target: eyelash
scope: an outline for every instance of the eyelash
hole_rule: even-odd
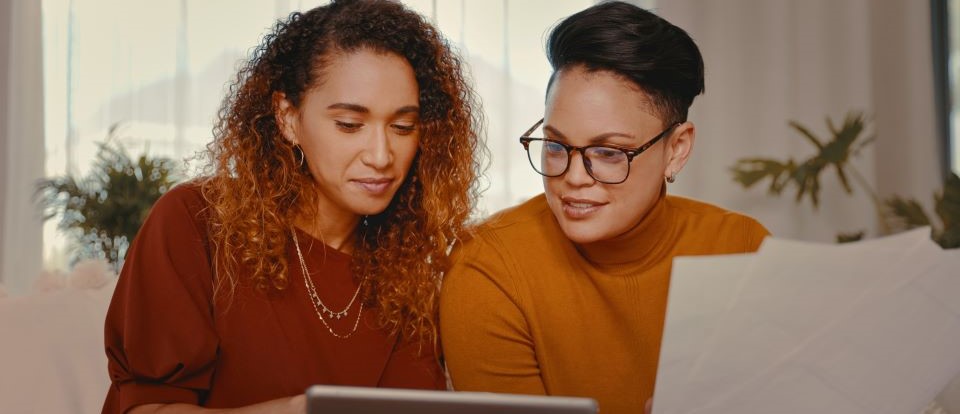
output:
[[[342,130],[346,132],[355,132],[359,130],[363,125],[359,123],[352,123],[339,121],[335,121],[337,127]]]
[[[397,130],[397,133],[401,135],[408,135],[414,133],[417,129],[417,125],[403,125],[393,124],[392,127]]]
[[[357,132],[362,128],[363,124],[359,123],[354,123],[339,121],[335,121],[337,127],[342,130],[349,133]],[[414,133],[417,129],[417,125],[406,125],[392,124],[391,127],[395,129],[399,135],[408,135]]]

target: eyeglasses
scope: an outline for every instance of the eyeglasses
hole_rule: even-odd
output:
[[[607,184],[619,184],[625,182],[629,174],[632,160],[669,134],[680,122],[670,126],[638,148],[626,148],[601,144],[584,146],[573,146],[554,140],[529,136],[544,122],[542,118],[521,136],[520,141],[527,153],[530,164],[537,173],[547,177],[559,177],[566,173],[569,167],[573,152],[580,152],[585,169],[590,176],[596,181]]]

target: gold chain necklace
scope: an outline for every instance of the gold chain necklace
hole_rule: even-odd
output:
[[[292,230],[293,241],[295,246],[308,295],[318,317],[331,334],[335,337],[341,339],[347,339],[357,330],[362,314],[364,306],[362,300],[360,304],[357,318],[351,331],[345,334],[339,334],[335,332],[324,317],[339,319],[348,316],[349,309],[352,307],[358,296],[363,284],[363,280],[358,284],[358,288],[349,302],[343,310],[339,311],[332,310],[325,305],[317,294],[316,288],[310,277],[306,264],[299,245],[298,238],[296,234],[296,230]]]

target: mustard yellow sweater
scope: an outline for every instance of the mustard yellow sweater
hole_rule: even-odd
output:
[[[456,249],[453,266],[443,282],[440,314],[441,336],[446,361],[455,390],[595,397],[603,413],[641,413],[645,402],[653,393],[672,261],[675,256],[737,253],[756,251],[768,231],[754,219],[690,199],[664,195],[636,227],[617,239],[579,246],[566,239],[547,205],[543,194],[494,216],[480,226],[474,236]]]

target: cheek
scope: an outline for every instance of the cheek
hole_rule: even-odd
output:
[[[639,178],[648,183],[652,177],[656,177],[663,178],[663,172],[666,167],[665,151],[658,150],[646,152],[640,155],[640,159],[636,159],[631,165],[630,178]]]
[[[561,186],[561,182],[562,176],[555,178],[542,177],[542,181],[545,193],[552,196],[558,194]],[[552,197],[548,199],[552,202]]]
[[[644,198],[649,194],[659,192],[660,187],[664,179],[664,171],[667,165],[662,158],[662,152],[658,151],[653,153],[644,153],[640,156],[648,158],[636,160],[631,164],[629,176],[624,185],[634,189],[637,198]]]
[[[300,124],[298,136],[300,145],[306,154],[309,160],[321,160],[328,156],[329,151],[325,151],[332,146],[331,137],[334,132],[314,123],[308,122],[304,122]]]
[[[655,200],[658,196],[662,182],[662,178],[658,175],[649,174],[646,170],[643,174],[634,174],[640,171],[631,171],[631,175],[628,180],[615,188],[608,188],[608,193],[618,206],[617,211],[625,217],[645,212]]]
[[[647,189],[635,185],[631,186],[626,186],[608,191],[608,196],[610,200],[614,202],[619,211],[617,215],[629,214],[634,211],[642,209],[643,200],[646,198]]]
[[[349,168],[352,159],[356,158],[357,150],[347,145],[343,145],[333,146],[328,143],[312,140],[310,145],[302,145],[304,151],[306,155],[311,175],[317,180],[326,182],[338,180]],[[331,152],[330,148],[337,148]]]
[[[409,169],[409,168],[419,149],[419,138],[415,138],[403,141],[394,148],[395,153],[400,165],[405,169]]]

